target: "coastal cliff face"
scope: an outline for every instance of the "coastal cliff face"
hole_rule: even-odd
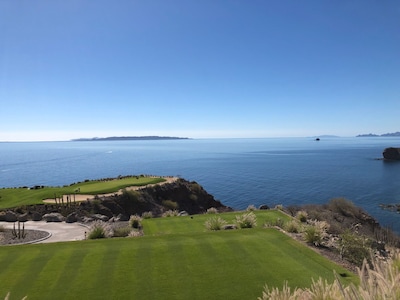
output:
[[[122,195],[117,195],[105,198],[100,203],[103,209],[98,212],[109,216],[121,214],[129,215],[136,214],[140,215],[144,212],[151,211],[155,216],[159,216],[164,212],[170,210],[184,211],[190,214],[197,214],[206,212],[207,209],[214,207],[221,211],[230,211],[232,209],[224,205],[219,201],[215,200],[213,196],[208,193],[196,182],[190,182],[183,179],[180,179],[172,183],[151,186],[135,191],[124,191]],[[87,202],[86,205],[92,205],[93,203]]]
[[[400,160],[400,148],[391,147],[387,147],[389,148],[384,149],[383,154],[384,159],[389,160]]]

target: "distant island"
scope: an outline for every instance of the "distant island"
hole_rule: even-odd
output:
[[[369,133],[370,134],[362,134],[355,136],[358,137],[400,137],[400,132],[393,132],[395,133],[391,133],[381,134],[381,135]]]
[[[73,139],[70,141],[117,141],[136,140],[175,140],[190,139],[186,137],[179,137],[159,136],[113,136],[115,137],[110,137],[98,138],[100,137],[86,138]]]

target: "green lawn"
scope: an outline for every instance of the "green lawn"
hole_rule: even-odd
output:
[[[78,188],[79,190],[78,194],[89,194],[93,195],[107,193],[111,193],[130,186],[145,186],[143,185],[158,183],[166,180],[162,178],[144,177],[124,177],[126,178],[103,181],[96,180],[83,182],[67,186],[59,187],[47,187],[40,189],[16,188],[4,188],[0,189],[0,209],[15,207],[24,205],[41,204],[43,199],[54,198],[55,193],[59,197],[62,195],[72,195]]]
[[[192,218],[188,217],[178,217],[151,219],[143,221],[145,236],[137,238],[120,238],[63,243],[0,247],[0,300],[9,290],[13,299],[19,299],[27,294],[30,299],[255,299],[261,295],[264,284],[281,287],[286,279],[292,287],[305,287],[311,285],[311,278],[323,277],[333,282],[333,269],[338,273],[347,273],[349,277],[344,278],[344,283],[355,280],[355,276],[319,255],[314,251],[276,230],[261,228],[212,232],[204,230],[203,224],[208,215],[197,215]],[[263,221],[286,217],[278,211],[259,212],[257,214],[260,226]],[[235,213],[221,214],[224,219],[234,218]]]

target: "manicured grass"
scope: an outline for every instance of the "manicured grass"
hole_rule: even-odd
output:
[[[188,234],[196,232],[205,232],[206,228],[204,224],[206,220],[216,216],[215,214],[203,214],[201,215],[179,217],[172,217],[148,219],[144,219],[142,222],[145,234],[146,235],[162,235],[174,233],[175,234],[181,233]],[[262,227],[266,223],[275,223],[277,219],[281,219],[283,221],[287,221],[291,219],[290,217],[278,210],[258,210],[253,212],[256,214],[258,227]],[[226,220],[228,224],[235,224],[235,217],[244,213],[236,211],[228,213],[218,214],[218,216]]]
[[[255,299],[261,295],[264,284],[281,287],[286,279],[292,287],[305,287],[310,286],[312,278],[323,277],[333,282],[333,269],[338,273],[347,273],[349,277],[343,278],[343,282],[355,281],[355,276],[324,258],[312,250],[275,229],[265,229],[260,226],[254,229],[249,229],[211,232],[199,227],[205,221],[205,216],[194,216],[194,219],[178,217],[145,220],[144,225],[147,236],[136,238],[120,238],[63,243],[0,247],[0,300],[9,290],[13,299],[19,299],[27,294],[30,299]],[[283,215],[277,211],[257,212],[258,218],[274,219]],[[225,218],[234,217],[234,214],[220,214]],[[165,228],[165,232],[160,232],[160,226]],[[191,220],[193,227],[187,226]]]
[[[83,182],[61,187],[46,187],[39,189],[17,188],[6,188],[0,189],[0,209],[20,206],[24,205],[41,204],[43,199],[54,198],[54,196],[60,197],[63,195],[69,195],[74,194],[76,190],[80,190],[75,194],[89,194],[93,195],[107,193],[111,193],[130,186],[143,186],[149,184],[153,184],[165,181],[163,178],[143,177],[125,177],[125,178],[103,181],[96,180]]]

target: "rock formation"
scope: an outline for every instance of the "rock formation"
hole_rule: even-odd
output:
[[[391,147],[387,147],[389,148],[384,149],[383,154],[384,159],[389,160],[400,160],[400,148]]]

